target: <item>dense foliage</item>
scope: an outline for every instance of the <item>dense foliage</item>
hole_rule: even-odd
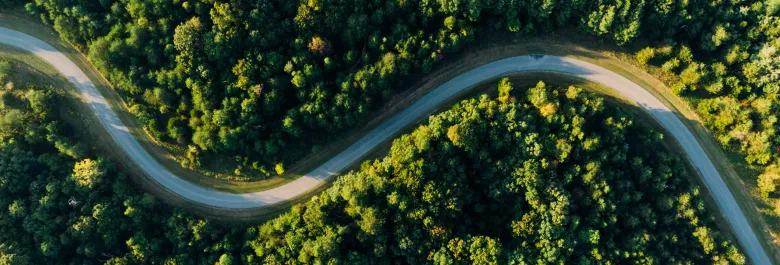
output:
[[[692,188],[681,175],[686,174],[678,158],[660,148],[660,134],[632,122],[629,116],[615,108],[605,107],[601,98],[580,94],[579,88],[553,89],[541,83],[521,96],[517,103],[509,94],[493,101],[486,96],[465,101],[448,111],[430,118],[428,124],[394,141],[389,155],[383,159],[364,163],[361,170],[340,178],[333,187],[311,201],[249,233],[257,233],[257,238],[249,243],[255,252],[248,261],[270,264],[298,262],[305,264],[388,264],[392,263],[481,264],[743,264],[744,258],[712,228],[711,218],[704,211],[703,201],[697,188]],[[503,81],[501,93],[511,90],[511,84]]]
[[[133,187],[127,177],[113,166],[110,160],[89,154],[90,149],[75,145],[72,137],[74,129],[59,121],[67,117],[67,112],[60,114],[54,106],[73,104],[64,100],[64,89],[41,84],[33,80],[47,80],[42,76],[24,77],[22,63],[13,63],[0,58],[0,139],[0,228],[0,265],[59,264],[85,265],[90,264],[128,264],[161,263],[170,256],[191,257],[177,264],[190,264],[196,260],[200,264],[215,264],[223,254],[241,249],[241,231],[218,226],[162,204],[149,194],[142,194]]]
[[[650,264],[692,263],[744,264],[745,258],[714,227],[698,191],[681,176],[685,173],[677,157],[660,148],[660,134],[632,123],[630,116],[613,107],[605,106],[601,98],[582,93],[578,88],[547,88],[543,84],[526,91],[513,91],[510,82],[502,81],[497,101],[483,97],[462,102],[451,110],[435,116],[414,132],[397,139],[386,159],[366,162],[359,172],[348,174],[321,195],[262,226],[245,229],[219,226],[166,206],[130,187],[127,179],[108,159],[87,155],[89,148],[66,148],[72,128],[60,124],[51,107],[63,104],[59,88],[11,82],[14,65],[0,60],[0,81],[3,85],[0,130],[3,139],[0,149],[0,264],[223,264],[308,264],[317,261],[345,263],[350,262],[468,264],[529,264],[533,263]]]
[[[716,19],[690,24],[695,27],[711,27],[711,31],[701,36],[691,35],[687,40],[674,40],[668,39],[656,46],[644,48],[635,54],[640,63],[656,64],[664,71],[678,75],[679,79],[670,85],[673,92],[689,99],[717,140],[726,148],[743,154],[747,163],[764,169],[764,173],[758,177],[758,188],[764,197],[779,197],[780,193],[776,192],[776,186],[780,181],[778,170],[780,163],[780,136],[777,132],[780,127],[780,55],[780,1],[752,2],[738,3],[727,9],[725,3],[715,2],[712,6],[719,6]],[[774,200],[776,214],[780,216],[780,200]],[[665,35],[649,34],[651,39],[662,39]]]
[[[448,52],[457,50],[483,32],[503,31],[527,34],[550,31],[562,26],[576,25],[584,31],[624,45],[640,36],[667,43],[663,49],[645,51],[645,61],[655,57],[676,57],[664,67],[683,76],[683,81],[675,89],[681,92],[703,87],[721,97],[701,106],[702,113],[727,113],[729,122],[707,121],[720,130],[724,142],[741,145],[751,162],[770,164],[779,142],[771,117],[777,113],[776,85],[778,67],[777,44],[779,1],[712,1],[708,0],[670,1],[663,0],[621,1],[580,0],[571,2],[494,0],[456,1],[315,0],[299,1],[235,1],[195,0],[191,1],[85,0],[37,0],[26,8],[54,28],[66,39],[89,53],[91,59],[126,96],[131,110],[155,138],[196,147],[188,149],[183,165],[197,168],[199,154],[210,152],[233,155],[240,164],[235,173],[269,175],[274,164],[300,158],[338,131],[353,127],[373,108],[403,87],[411,73],[426,73]]]

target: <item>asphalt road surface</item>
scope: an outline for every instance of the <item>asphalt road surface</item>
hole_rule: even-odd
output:
[[[359,140],[348,148],[308,174],[284,185],[270,190],[240,194],[233,194],[207,189],[178,178],[161,165],[142,148],[90,80],[79,68],[64,55],[45,42],[23,33],[0,27],[0,42],[29,51],[52,65],[74,84],[116,141],[147,174],[167,189],[189,200],[210,206],[235,209],[263,207],[291,199],[316,187],[354,162],[361,159],[377,145],[387,140],[404,127],[426,114],[452,96],[483,81],[511,73],[530,71],[546,71],[571,75],[600,83],[617,91],[646,110],[665,127],[681,144],[684,150],[703,177],[705,182],[732,226],[747,254],[754,264],[770,264],[769,259],[729,190],[714,166],[692,134],[670,109],[645,90],[624,77],[596,65],[570,58],[538,55],[513,57],[492,62],[459,75],[430,92]]]

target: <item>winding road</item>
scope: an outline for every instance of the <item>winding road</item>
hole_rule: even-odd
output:
[[[507,74],[528,71],[542,71],[562,73],[598,82],[619,92],[646,110],[666,128],[681,144],[684,150],[700,173],[734,230],[747,255],[754,264],[771,264],[769,259],[731,193],[712,163],[687,127],[664,104],[641,87],[620,75],[593,64],[571,58],[552,56],[523,56],[507,58],[484,65],[462,74],[439,86],[381,125],[342,152],[308,174],[277,188],[258,192],[235,194],[207,189],[188,182],[172,174],[142,148],[90,80],[79,67],[50,45],[32,36],[0,26],[0,42],[29,51],[58,69],[68,80],[74,84],[108,131],[116,141],[147,174],[167,189],[189,200],[213,207],[239,209],[262,207],[289,200],[318,186],[364,156],[376,146],[389,139],[403,128],[429,112],[446,100],[464,90],[481,82]]]

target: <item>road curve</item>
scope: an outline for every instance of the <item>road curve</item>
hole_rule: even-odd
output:
[[[692,134],[670,109],[645,90],[624,77],[601,67],[575,59],[553,56],[521,56],[495,61],[462,74],[436,88],[378,127],[342,152],[308,174],[282,186],[264,191],[240,194],[233,194],[207,189],[190,183],[175,176],[160,164],[142,148],[90,80],[77,65],[47,43],[23,33],[0,27],[0,42],[29,51],[51,64],[73,83],[97,115],[104,126],[116,141],[145,172],[167,189],[194,202],[215,207],[236,209],[262,207],[291,199],[314,188],[338,173],[353,162],[360,159],[380,143],[387,140],[404,127],[427,113],[452,96],[483,81],[511,73],[530,71],[548,71],[571,75],[603,84],[619,92],[646,110],[666,128],[681,144],[684,150],[703,177],[705,182],[736,233],[748,256],[756,264],[770,264],[769,259],[729,190],[714,166]]]

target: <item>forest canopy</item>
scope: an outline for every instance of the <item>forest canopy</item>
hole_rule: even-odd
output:
[[[383,159],[365,162],[360,170],[341,177],[333,186],[309,202],[295,207],[288,213],[248,233],[257,237],[248,244],[254,250],[247,261],[268,264],[311,263],[412,264],[745,264],[745,258],[713,225],[713,217],[707,213],[699,189],[687,182],[682,160],[662,148],[660,133],[634,123],[631,115],[576,87],[563,88],[549,87],[540,82],[537,86],[497,100],[483,96],[461,102],[451,109],[430,118],[426,124],[394,141],[389,154]],[[504,91],[512,85],[502,80],[499,90]]]
[[[14,82],[18,63],[0,60],[2,83],[0,169],[0,263],[17,265],[58,263],[65,264],[299,264],[303,263],[494,264],[570,263],[591,264],[647,264],[696,263],[745,264],[744,256],[715,226],[698,188],[688,183],[682,161],[660,145],[661,134],[631,121],[635,117],[576,87],[550,87],[541,83],[529,89],[516,89],[508,80],[501,81],[497,100],[484,96],[464,101],[429,120],[414,131],[395,140],[387,157],[365,162],[360,170],[345,175],[321,195],[262,225],[247,228],[220,225],[170,207],[130,186],[128,178],[106,157],[90,153],[88,148],[60,148],[73,141],[73,128],[57,121],[62,118],[50,108],[62,103],[62,89],[43,84]]]
[[[442,58],[472,42],[480,34],[536,34],[572,26],[620,45],[642,38],[652,45],[637,54],[638,61],[662,66],[666,70],[681,77],[671,88],[684,97],[697,100],[695,107],[725,147],[741,152],[752,165],[764,166],[777,163],[780,144],[777,129],[780,28],[780,1],[718,1],[702,0],[680,1],[606,1],[585,0],[568,2],[491,0],[459,1],[353,1],[213,1],[70,0],[66,1],[36,0],[25,8],[58,31],[62,37],[88,53],[90,59],[124,96],[131,110],[151,135],[159,140],[190,146],[184,166],[199,167],[198,157],[208,152],[234,156],[245,174],[271,175],[273,166],[294,161],[313,151],[334,135],[359,125],[370,111],[406,87],[412,75],[429,72]]]
[[[37,264],[55,256],[73,264],[187,263],[196,260],[204,264],[231,263],[380,260],[384,257],[403,257],[400,262],[480,263],[539,260],[604,263],[744,263],[744,258],[714,227],[698,191],[684,180],[681,161],[658,146],[658,134],[631,122],[634,118],[576,89],[540,87],[519,91],[503,82],[497,99],[476,98],[434,117],[414,133],[399,138],[387,158],[366,163],[361,171],[350,173],[322,195],[267,224],[247,230],[220,226],[168,207],[131,188],[109,158],[93,155],[69,135],[69,130],[49,107],[59,98],[54,89],[16,84],[3,90],[0,114],[0,176],[0,213],[0,261]],[[567,2],[494,0],[454,1],[348,1],[82,0],[35,0],[24,7],[85,53],[124,98],[130,110],[155,139],[188,147],[184,166],[197,168],[203,154],[223,154],[235,158],[243,172],[264,176],[276,174],[329,139],[364,122],[368,114],[448,56],[487,35],[535,35],[570,26],[618,45],[635,45],[637,63],[656,66],[675,77],[668,86],[688,102],[725,150],[738,152],[748,165],[761,169],[754,184],[780,214],[780,140],[778,119],[780,108],[780,0],[603,1],[585,0]],[[76,209],[66,203],[71,196],[81,203]],[[0,86],[9,87],[9,78],[0,75]],[[501,234],[486,230],[485,225],[501,228]],[[22,3],[17,0],[0,0],[0,5]]]

